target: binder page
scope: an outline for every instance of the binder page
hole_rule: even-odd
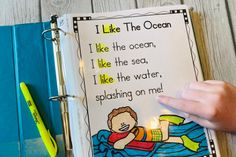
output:
[[[72,17],[73,29],[77,46],[77,53],[80,63],[80,90],[84,95],[82,103],[87,112],[86,118],[88,130],[88,134],[91,147],[90,151],[95,156],[113,156],[113,154],[127,156],[154,156],[161,153],[164,156],[207,156],[216,155],[216,149],[211,132],[203,128],[197,124],[185,118],[184,114],[166,107],[156,101],[156,97],[161,94],[172,96],[177,96],[180,90],[192,81],[203,80],[195,41],[187,6],[171,6],[173,7],[151,8],[119,12],[99,14],[79,15],[71,15]]]

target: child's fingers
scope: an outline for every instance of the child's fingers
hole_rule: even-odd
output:
[[[189,115],[188,118],[193,121],[204,127],[214,129],[216,129],[216,126],[211,122],[207,120],[197,116],[193,115]]]
[[[206,83],[215,85],[225,83],[225,82],[217,80],[205,80],[207,81],[203,81]]]
[[[211,84],[204,82],[193,82],[191,83],[190,83],[188,88],[191,89],[202,91],[210,92],[214,92],[214,89],[213,86],[214,88],[213,84]]]
[[[204,118],[208,119],[210,114],[209,114],[208,110],[209,110],[206,106],[200,103],[201,102],[187,100],[183,99],[178,99],[166,96],[159,96],[158,99],[159,103],[163,103],[161,104],[167,105],[178,110],[188,113],[192,115],[197,115]]]
[[[207,100],[209,99],[209,98],[212,94],[211,92],[207,92],[200,90],[186,89],[187,90],[183,90],[181,96],[182,98],[188,100],[195,101],[203,103]]]

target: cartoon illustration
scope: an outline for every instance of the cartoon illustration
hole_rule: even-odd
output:
[[[155,117],[150,123],[149,125],[142,126],[138,125],[138,114],[130,107],[126,106],[117,108],[107,113],[107,125],[109,129],[101,128],[97,133],[92,136],[93,152],[95,157],[102,157],[106,156],[113,157],[125,156],[130,157],[141,157],[145,156],[154,157],[171,157],[169,156],[181,157],[185,156],[192,157],[198,157],[202,156],[206,157],[215,156],[215,150],[213,141],[211,139],[207,139],[205,129],[198,124],[192,121],[187,121],[182,117],[175,115],[160,115],[159,117]],[[211,150],[209,149],[209,142]]]
[[[163,115],[159,117],[159,128],[152,129],[148,129],[141,126],[138,126],[138,120],[137,115],[133,109],[132,109],[128,106],[124,107],[122,107],[115,109],[113,109],[111,113],[108,115],[108,119],[107,123],[109,128],[112,132],[112,133],[109,138],[110,143],[113,143],[114,148],[117,149],[123,149],[126,147],[135,147],[137,144],[137,148],[140,143],[137,142],[138,141],[147,143],[143,147],[150,145],[148,142],[159,142],[178,143],[182,144],[188,149],[192,151],[197,151],[199,148],[199,143],[192,140],[187,136],[185,135],[179,136],[181,137],[175,136],[169,136],[169,126],[172,125],[182,125],[185,119],[181,117],[174,115]],[[132,143],[133,141],[137,141],[135,142],[137,143]]]

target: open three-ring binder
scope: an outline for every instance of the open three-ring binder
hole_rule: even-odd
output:
[[[160,94],[175,96],[178,91],[190,82],[203,80],[202,73],[190,17],[187,6],[173,6],[132,10],[109,13],[87,14],[68,14],[59,18],[52,16],[50,29],[43,32],[44,38],[53,42],[54,59],[57,79],[58,96],[49,98],[60,102],[62,115],[65,145],[68,156],[154,156],[160,154],[164,156],[194,156],[215,157],[220,156],[215,134],[212,130],[206,129],[184,117],[184,113],[166,107],[156,102],[155,97]],[[51,32],[52,38],[47,33]]]

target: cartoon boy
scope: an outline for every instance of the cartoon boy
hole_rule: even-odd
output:
[[[107,124],[108,124],[109,129],[113,132],[122,134],[123,133],[127,133],[128,131],[128,135],[118,140],[114,143],[114,148],[117,149],[124,149],[130,142],[134,140],[138,141],[147,142],[151,141],[154,142],[160,142],[179,143],[183,144],[188,149],[193,151],[197,151],[199,147],[199,143],[195,142],[190,139],[185,135],[181,136],[182,137],[169,136],[169,125],[172,124],[179,125],[183,123],[184,122],[184,118],[174,115],[164,115],[160,116],[159,120],[160,122],[160,128],[154,129],[147,129],[141,126],[137,126],[137,114],[128,106],[124,107],[122,107],[115,109],[113,109],[111,113],[108,116]]]

